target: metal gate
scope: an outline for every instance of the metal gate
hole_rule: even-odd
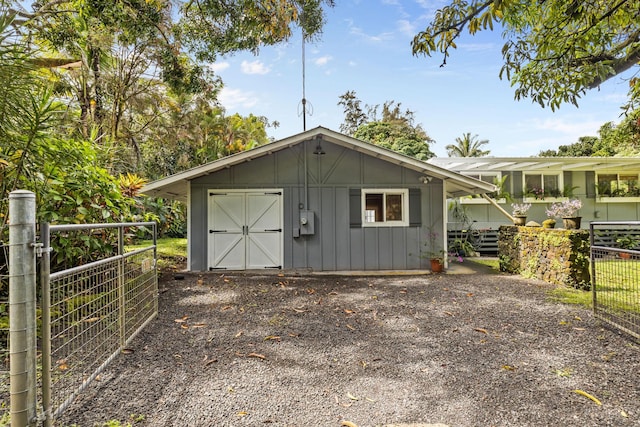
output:
[[[43,422],[47,427],[106,367],[157,314],[156,227],[155,222],[110,224],[56,225],[42,224],[40,230],[40,242],[37,241],[35,218],[35,194],[18,189],[10,194],[9,207],[10,213],[8,271],[9,282],[10,388],[10,409],[11,425],[21,427]],[[54,238],[64,240],[67,246],[58,243],[57,247],[65,247],[57,253],[84,255],[92,249],[91,262],[74,259],[75,267],[51,272],[51,243]],[[151,235],[151,243],[145,246],[125,249],[125,233],[142,228]],[[40,258],[40,298],[36,290],[36,266]],[[106,245],[96,243],[98,236]],[[4,397],[7,390],[0,390],[0,394]],[[42,324],[36,325],[36,316]]]
[[[41,272],[42,287],[43,373],[43,406],[45,418],[48,422],[57,417],[104,369],[158,313],[156,258],[156,223],[122,223],[117,224],[58,225],[42,225],[41,234],[43,245],[43,256]],[[53,273],[49,272],[50,242],[51,235],[84,230],[96,231],[114,229],[117,233],[117,254],[91,263]],[[125,253],[125,231],[137,227],[149,227],[152,231],[152,245]]]
[[[632,222],[591,222],[590,226],[593,308],[596,318],[640,340],[640,221]]]

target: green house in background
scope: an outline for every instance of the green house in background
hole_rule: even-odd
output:
[[[527,215],[527,219],[542,223],[547,217],[545,211],[552,203],[570,198],[576,198],[582,200],[582,207],[577,214],[582,218],[581,227],[588,228],[591,221],[640,221],[640,158],[616,157],[551,157],[547,158],[533,157],[521,158],[485,157],[467,158],[431,158],[428,163],[489,183],[502,182],[502,189],[493,195],[497,204],[511,214],[511,203],[528,203],[532,205]],[[459,198],[460,205],[473,222],[473,228],[481,230],[496,230],[502,225],[510,224],[509,218],[487,200],[474,196]],[[450,211],[448,221],[448,230],[456,230],[464,227]]]

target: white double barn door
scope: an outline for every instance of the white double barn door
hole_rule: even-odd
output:
[[[283,250],[283,207],[282,190],[210,190],[208,205],[208,259],[209,269],[243,270],[248,269],[282,268]]]

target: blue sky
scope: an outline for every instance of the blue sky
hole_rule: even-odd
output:
[[[410,42],[415,34],[428,25],[435,10],[443,5],[442,1],[414,0],[337,0],[335,8],[327,10],[327,22],[320,40],[306,44],[306,77],[307,129],[322,126],[338,131],[344,117],[342,108],[338,106],[339,96],[352,89],[363,104],[376,105],[392,100],[401,103],[402,108],[414,111],[416,120],[436,142],[431,148],[437,156],[446,156],[445,146],[467,132],[489,141],[487,147],[493,156],[535,156],[542,150],[576,142],[579,136],[595,135],[602,124],[609,121],[620,122],[620,107],[626,99],[628,82],[618,77],[587,93],[579,103],[579,108],[568,104],[553,112],[528,100],[514,101],[514,91],[509,82],[498,78],[502,62],[501,50],[503,43],[500,32],[482,32],[472,37],[466,34],[458,42],[458,49],[452,52],[445,67],[440,67],[442,56],[414,57],[411,52]],[[280,128],[268,130],[269,137],[280,139],[302,131],[301,103],[302,95],[302,59],[301,38],[298,33],[287,44],[261,49],[259,55],[243,53],[223,57],[211,66],[226,84],[219,99],[229,113],[262,115],[280,123]]]

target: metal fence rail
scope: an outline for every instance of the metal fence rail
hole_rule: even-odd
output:
[[[43,226],[42,235],[45,255],[42,262],[43,384],[42,398],[46,425],[63,412],[83,389],[87,387],[126,346],[145,325],[157,315],[157,290],[155,228],[155,223],[135,223],[131,224],[103,224],[75,226]],[[118,254],[95,262],[49,274],[48,249],[51,234],[75,230],[94,230],[104,228],[118,228]],[[124,253],[124,229],[134,226],[154,227],[154,244],[131,252]]]
[[[631,249],[620,244],[624,236],[637,236],[640,230],[640,222],[592,222],[590,226],[591,230],[591,256],[593,307],[596,318],[640,340],[640,249],[640,242]]]

